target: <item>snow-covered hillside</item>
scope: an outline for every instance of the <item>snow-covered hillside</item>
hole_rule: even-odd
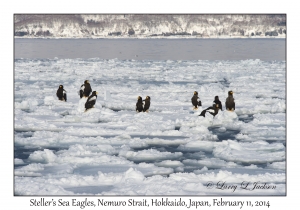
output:
[[[282,14],[270,15],[231,15],[227,14],[221,15],[198,15],[194,14],[184,15],[175,15],[169,14],[165,15],[151,14],[139,14],[131,15],[127,14],[107,15],[23,15],[19,14],[14,16],[15,30],[14,37],[22,37],[31,38],[35,37],[58,38],[124,38],[132,37],[137,38],[166,38],[173,37],[196,38],[208,38],[253,37],[277,37],[286,38],[286,15]]]

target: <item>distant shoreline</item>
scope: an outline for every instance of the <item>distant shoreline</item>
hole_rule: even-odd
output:
[[[169,40],[176,39],[286,39],[286,36],[282,37],[283,36],[277,37],[273,37],[275,36],[269,37],[227,37],[24,37],[14,36],[14,39],[171,39]]]

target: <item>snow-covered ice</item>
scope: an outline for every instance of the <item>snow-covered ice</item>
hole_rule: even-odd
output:
[[[276,188],[248,190],[237,188],[234,195],[286,195],[286,61],[241,60],[237,61],[210,61],[200,60],[184,61],[166,60],[156,61],[152,60],[84,59],[60,59],[16,59],[14,79],[14,155],[15,195],[233,195],[233,190],[221,190],[216,187],[211,189],[207,187],[207,182],[235,184],[239,186],[244,182],[249,182],[252,187],[255,182]],[[228,90],[233,90],[236,104],[236,112],[220,111],[215,118],[208,113],[205,118],[198,116],[202,110],[210,106],[217,94],[224,108]],[[81,85],[87,78],[90,82],[92,89],[98,92],[98,97],[94,108],[84,113],[84,105],[86,98],[79,99],[78,91]],[[137,96],[151,96],[151,105],[148,113],[136,113],[135,108]],[[190,100],[194,91],[198,91],[203,106],[194,111]],[[67,93],[67,102],[58,101],[55,95],[59,85],[63,85]]]

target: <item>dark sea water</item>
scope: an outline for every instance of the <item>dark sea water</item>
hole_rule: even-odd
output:
[[[132,59],[137,60],[236,60],[259,59],[265,61],[286,61],[286,39],[272,38],[252,39],[247,39],[15,39],[14,44],[14,49],[15,59],[23,58],[36,59],[51,59],[55,58],[64,59],[82,58],[84,59],[91,58],[112,59],[116,58],[122,60]]]

